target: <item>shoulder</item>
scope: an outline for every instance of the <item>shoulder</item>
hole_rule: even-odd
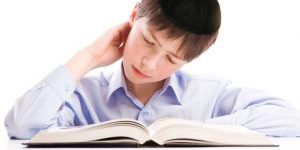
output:
[[[213,87],[225,87],[231,84],[231,80],[228,79],[224,77],[218,75],[212,74],[190,74],[186,72],[182,71],[177,71],[175,74],[176,78],[183,81],[187,87],[191,86],[194,87],[208,87],[206,88]]]
[[[98,89],[104,89],[108,87],[112,76],[113,74],[113,72],[109,71],[99,71],[101,72],[97,74],[99,75],[90,75],[86,76],[80,80],[77,86],[77,89],[80,90],[87,90],[92,91]]]

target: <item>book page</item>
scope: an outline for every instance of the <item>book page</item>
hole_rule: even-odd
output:
[[[149,140],[149,134],[147,128],[141,123],[135,120],[131,119],[118,119],[116,120],[108,121],[106,122],[89,125],[79,127],[67,128],[49,129],[51,130],[41,132],[32,138],[29,143],[71,143],[78,142],[97,141],[97,140],[113,138],[117,137],[121,137],[134,139],[140,142],[141,144]]]
[[[161,119],[151,125],[150,125],[149,129],[152,140],[161,145],[170,143],[173,141],[177,142],[181,140],[187,143],[190,141],[191,142],[199,141],[199,143],[206,143],[224,145],[273,145],[271,141],[270,141],[263,135],[240,126],[223,125],[213,124],[206,124],[202,122],[170,118]]]
[[[180,119],[176,118],[162,118],[160,119],[159,119],[152,123],[148,128],[150,135],[150,137],[154,135],[157,132],[163,128],[164,128],[171,125],[182,124],[191,125],[200,126],[204,124],[204,122],[189,120]]]

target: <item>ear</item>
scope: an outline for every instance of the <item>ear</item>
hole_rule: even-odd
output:
[[[132,14],[131,12],[129,23],[130,27],[132,27],[136,19],[137,15],[138,7],[139,3],[137,3],[132,11]]]

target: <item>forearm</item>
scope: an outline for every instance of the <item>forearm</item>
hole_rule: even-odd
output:
[[[280,106],[270,104],[272,105],[264,105],[256,107],[250,107],[246,109],[238,111],[234,113],[228,115],[220,116],[215,118],[209,119],[205,121],[206,123],[225,124],[236,125],[240,125],[245,127],[262,133],[269,136],[300,136],[300,113],[292,108],[287,108]]]
[[[300,112],[294,108],[286,101],[278,97],[272,96],[264,91],[259,90],[251,88],[241,88],[233,86],[229,84],[225,89],[221,91],[214,105],[215,106],[210,119],[206,120],[207,123],[214,123],[227,124],[240,125],[256,131],[260,132],[266,135],[275,136],[300,136]]]
[[[81,50],[68,61],[65,65],[65,67],[69,70],[73,77],[76,82],[77,82],[87,73],[94,68],[95,65],[93,61],[92,55],[86,50]]]

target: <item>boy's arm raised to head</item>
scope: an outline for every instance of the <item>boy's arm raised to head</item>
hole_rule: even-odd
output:
[[[122,57],[122,52],[124,47],[124,43],[126,40],[130,30],[128,23],[126,22],[109,30],[88,47],[80,51],[64,66],[60,66],[53,71],[48,76],[19,98],[6,116],[5,121],[5,125],[10,138],[25,139],[29,139],[41,130],[47,129],[51,127],[60,126],[74,126],[74,119],[75,115],[73,109],[74,106],[70,102],[78,101],[78,97],[74,96],[75,90],[77,86],[77,82],[91,69],[108,65]]]
[[[70,71],[74,78],[77,82],[89,71],[95,68],[102,67],[109,65],[121,58],[127,37],[130,31],[130,26],[128,22],[124,22],[124,23],[112,28],[107,31],[95,41],[91,44],[73,56],[65,65],[66,68]]]

